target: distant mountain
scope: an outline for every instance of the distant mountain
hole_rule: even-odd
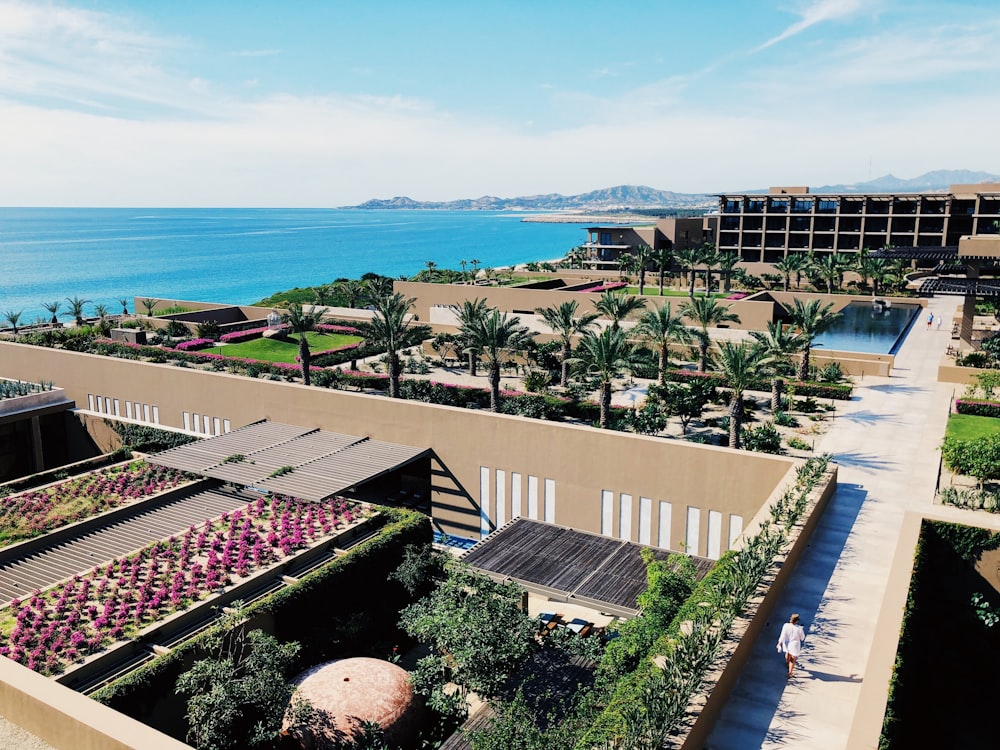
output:
[[[947,191],[951,184],[971,184],[983,182],[1000,182],[1000,175],[981,171],[959,170],[935,170],[910,179],[898,178],[890,174],[865,182],[850,184],[828,185],[809,189],[811,193],[823,193],[932,192]]]
[[[417,201],[407,197],[396,197],[389,199],[372,199],[358,205],[342,208],[365,209],[485,210],[496,211],[553,211],[598,212],[625,211],[636,209],[713,209],[718,205],[715,194],[690,194],[656,189],[646,186],[622,185],[571,196],[565,196],[557,193],[509,198],[490,196],[450,201]],[[935,170],[911,179],[898,178],[890,174],[866,182],[810,187],[810,193],[835,193],[926,192],[946,191],[950,185],[983,182],[1000,182],[1000,175],[980,171],[960,170]],[[730,192],[744,194],[768,193],[768,189],[757,188]]]
[[[674,208],[709,209],[718,205],[715,196],[704,194],[688,194],[659,190],[645,186],[632,186],[624,185],[571,196],[564,196],[558,193],[510,198],[501,198],[493,196],[442,202],[420,202],[407,197],[396,197],[389,199],[373,199],[356,206],[344,207],[359,209],[423,209],[456,210],[559,211],[605,211],[647,208]]]

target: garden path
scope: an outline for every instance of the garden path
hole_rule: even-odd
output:
[[[818,750],[845,748],[858,702],[891,563],[905,511],[930,509],[933,504],[939,463],[939,445],[943,438],[950,396],[962,387],[936,382],[937,367],[951,340],[948,331],[927,331],[918,319],[897,354],[891,378],[868,377],[856,385],[857,398],[838,407],[834,422],[816,449],[832,453],[839,466],[839,486],[778,603],[773,618],[763,632],[706,746],[712,750],[803,747]],[[801,613],[807,635],[799,670],[790,682],[786,677],[783,658],[774,651],[780,626],[792,611]],[[949,320],[955,308],[954,298],[929,299],[930,309]]]

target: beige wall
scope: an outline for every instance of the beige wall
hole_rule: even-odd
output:
[[[189,746],[74,691],[17,663],[0,657],[0,715],[60,750],[186,750]]]
[[[602,489],[612,493],[611,534],[619,536],[623,502],[631,511],[630,539],[639,540],[640,498],[650,498],[648,527],[651,544],[659,541],[661,501],[670,503],[671,523],[664,531],[664,545],[674,547],[686,536],[688,507],[699,509],[698,555],[709,551],[709,510],[721,513],[721,552],[728,548],[730,516],[740,516],[742,525],[752,518],[793,463],[791,459],[503,415],[270,381],[14,344],[0,342],[0,352],[7,376],[51,378],[85,409],[91,395],[156,405],[161,424],[183,428],[183,412],[229,421],[233,428],[264,418],[433,449],[439,460],[432,465],[434,519],[451,532],[477,539],[483,521],[481,514],[483,468],[489,492],[488,517],[492,523],[511,518],[512,498],[520,488],[523,515],[528,515],[530,492],[537,490],[537,518],[545,519],[546,489],[555,512],[548,520],[597,533],[602,530]],[[504,519],[498,519],[496,504],[498,481],[504,495]]]
[[[953,358],[945,356],[941,360],[938,368],[937,381],[943,383],[953,383],[957,384],[968,385],[976,383],[976,375],[986,371],[981,368],[964,367],[956,365]]]

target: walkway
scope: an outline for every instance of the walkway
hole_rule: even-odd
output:
[[[832,453],[840,467],[838,489],[779,602],[774,616],[757,645],[707,745],[711,750],[788,747],[839,750],[846,747],[904,511],[930,509],[934,499],[941,442],[951,393],[962,386],[936,383],[937,365],[951,341],[949,331],[927,331],[920,319],[913,326],[897,356],[892,378],[867,378],[856,387],[858,398],[838,408],[834,424],[816,449]],[[795,679],[786,680],[783,658],[774,651],[780,625],[792,611],[801,613],[808,637]],[[955,307],[954,298],[930,299],[930,309],[950,320]]]

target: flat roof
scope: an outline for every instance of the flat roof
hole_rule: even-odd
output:
[[[987,280],[939,277],[927,279],[921,283],[918,294],[922,296],[934,294],[957,295],[962,296],[973,295],[980,297],[996,299],[1000,297],[1000,280]]]
[[[628,617],[638,614],[637,598],[647,587],[646,568],[640,553],[643,548],[651,549],[655,558],[664,561],[674,552],[637,543],[524,518],[517,518],[492,533],[462,556],[464,562],[498,580],[514,580],[527,589],[555,599],[562,599]],[[699,580],[714,566],[714,560],[692,556]]]
[[[346,434],[264,421],[245,426],[229,433],[176,447],[149,457],[151,463],[205,476],[236,484],[288,495],[304,500],[318,501],[377,478],[429,454],[430,449],[385,442]]]

